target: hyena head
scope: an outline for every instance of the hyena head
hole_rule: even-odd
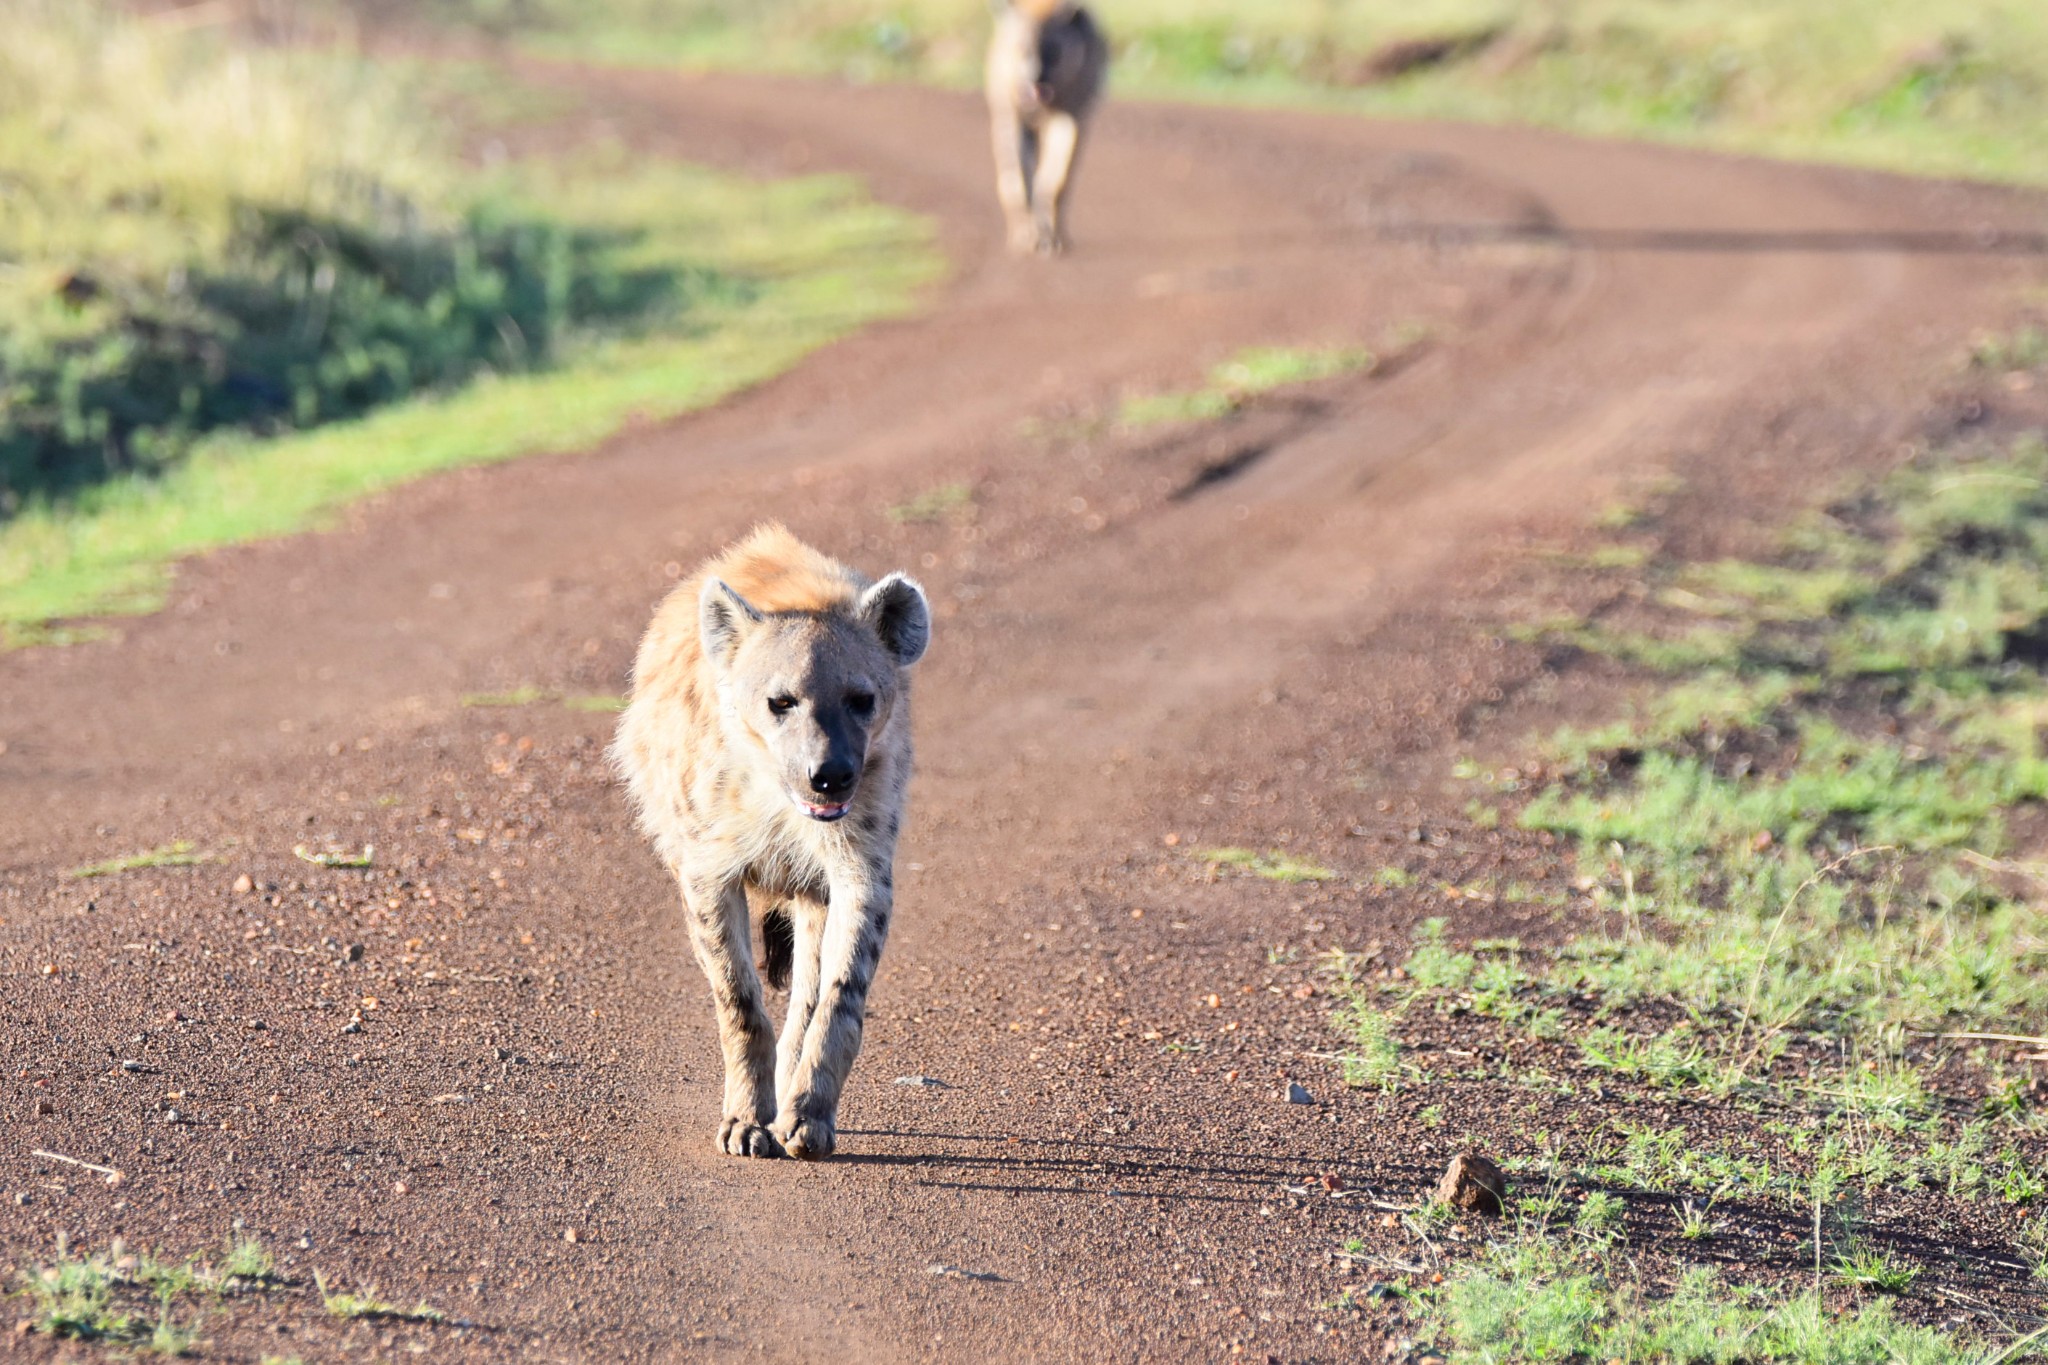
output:
[[[1057,96],[1053,78],[1061,64],[1058,43],[1051,41],[1049,26],[1071,8],[1072,0],[1006,0],[1008,7],[1025,21],[1010,32],[1014,50],[1009,54],[1016,83],[1014,97],[1021,112],[1033,113],[1053,103]]]
[[[929,607],[920,585],[902,574],[892,574],[863,591],[850,607],[835,610],[762,612],[716,577],[706,582],[700,597],[700,629],[705,654],[716,672],[721,712],[727,734],[762,775],[773,779],[790,800],[813,819],[829,823],[846,816],[868,763],[890,740],[891,724],[906,686],[902,671],[924,655],[930,636]]]

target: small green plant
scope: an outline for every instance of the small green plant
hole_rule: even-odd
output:
[[[190,841],[177,841],[148,851],[119,857],[73,869],[68,875],[75,879],[86,879],[113,875],[141,869],[193,866],[209,860],[210,855],[199,853]]]
[[[1254,348],[1242,352],[1213,368],[1203,389],[1129,398],[1119,408],[1117,421],[1127,429],[1176,422],[1211,421],[1231,413],[1255,397],[1274,390],[1373,367],[1378,362],[1372,352],[1360,349]]]
[[[325,1309],[332,1316],[347,1319],[377,1319],[423,1323],[437,1323],[445,1320],[445,1313],[423,1303],[406,1310],[381,1298],[373,1287],[355,1291],[331,1289],[323,1273],[315,1271],[315,1283]]]
[[[1837,1255],[1832,1268],[1834,1278],[1841,1284],[1888,1294],[1904,1293],[1918,1276],[1918,1269],[1894,1259],[1890,1254],[1866,1245],[1857,1245]]]
[[[886,514],[891,521],[901,524],[916,524],[936,522],[959,516],[972,510],[975,504],[973,486],[963,482],[946,484],[928,490],[906,502],[889,508]]]
[[[1574,1220],[1574,1227],[1580,1234],[1597,1239],[1605,1239],[1618,1235],[1622,1226],[1625,1204],[1619,1195],[1606,1191],[1597,1190],[1588,1194],[1582,1203]]]
[[[29,1304],[29,1328],[54,1337],[103,1342],[158,1355],[187,1355],[199,1341],[204,1315],[229,1291],[263,1286],[272,1278],[273,1260],[259,1241],[237,1235],[216,1263],[195,1257],[175,1261],[147,1253],[132,1254],[117,1240],[106,1252],[80,1255],[60,1235],[54,1259],[23,1272],[21,1294]],[[193,1311],[181,1321],[181,1308]]]
[[[505,691],[466,693],[461,698],[461,705],[466,708],[485,709],[519,708],[554,699],[557,694],[530,684],[524,684]]]
[[[1287,883],[1320,882],[1334,880],[1337,875],[1333,870],[1278,850],[1263,853],[1250,849],[1235,847],[1223,847],[1197,851],[1197,857],[1212,868],[1228,868],[1245,872],[1263,879]]]
[[[627,699],[621,696],[606,694],[588,694],[584,695],[569,695],[562,698],[562,706],[573,711],[596,713],[622,713],[628,705]]]
[[[1390,1018],[1372,1005],[1364,993],[1354,988],[1347,992],[1338,1015],[1352,1047],[1342,1061],[1345,1083],[1351,1086],[1392,1090],[1401,1076],[1399,1048],[1394,1037]]]
[[[333,847],[317,850],[301,844],[293,846],[293,853],[299,860],[325,868],[342,869],[367,869],[375,864],[375,846],[365,845],[359,853]]]

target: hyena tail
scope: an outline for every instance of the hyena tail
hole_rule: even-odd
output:
[[[775,906],[765,912],[760,923],[760,944],[759,971],[768,985],[776,990],[786,990],[790,986],[794,954],[794,925],[787,906]]]

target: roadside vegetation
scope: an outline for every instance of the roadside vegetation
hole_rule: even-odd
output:
[[[336,1320],[433,1327],[451,1322],[446,1314],[424,1302],[408,1308],[383,1300],[373,1288],[343,1288],[316,1270],[310,1284],[285,1274],[259,1239],[237,1234],[216,1251],[176,1259],[134,1250],[118,1239],[102,1251],[81,1251],[60,1234],[52,1255],[30,1263],[8,1289],[23,1314],[15,1330],[102,1348],[109,1357],[211,1355],[210,1336],[237,1299],[274,1308],[314,1310]]]
[[[1214,421],[1228,416],[1256,397],[1280,389],[1358,371],[1371,371],[1379,362],[1374,352],[1360,348],[1255,347],[1247,349],[1214,366],[1200,388],[1127,397],[1118,408],[1117,423],[1129,430],[1172,423]]]
[[[16,1289],[27,1310],[24,1327],[39,1334],[162,1356],[183,1356],[193,1351],[204,1333],[206,1319],[232,1296],[261,1291],[273,1283],[274,1260],[257,1240],[236,1237],[220,1253],[171,1261],[149,1253],[132,1252],[118,1240],[102,1253],[78,1253],[60,1238],[54,1257],[25,1270]]]
[[[1374,972],[1339,953],[1346,1078],[1389,1092],[1463,1078],[1509,1087],[1498,1110],[1550,1116],[1481,1133],[1512,1172],[1509,1216],[1446,1268],[1442,1285],[1407,1281],[1419,1333],[1459,1359],[2004,1361],[2048,1352],[2038,1305],[2048,1270],[2048,1125],[2039,1063],[2048,1055],[2048,942],[2040,909],[2048,887],[2048,754],[2048,445],[2032,436],[1929,455],[1798,524],[1772,559],[1686,564],[1658,554],[1653,523],[1617,518],[1611,546],[1584,563],[1617,589],[1593,618],[1555,621],[1528,632],[1565,667],[1617,668],[1647,684],[1636,713],[1609,726],[1560,733],[1514,764],[1459,770],[1480,792],[1472,815],[1574,854],[1558,885],[1498,888],[1500,899],[1556,907],[1576,929],[1557,944],[1456,940],[1444,919],[1424,922],[1406,959]],[[2042,363],[2018,337],[1972,363],[2004,374]],[[1474,1066],[1442,1068],[1446,1037]]]
[[[1532,7],[1493,0],[1266,0],[1123,0],[1098,6],[1117,49],[1116,86],[1142,92],[1326,104],[1361,112],[1535,123],[1590,133],[1654,137],[1923,172],[2038,181],[2048,170],[2037,153],[2048,133],[2048,16],[2039,7],[1984,0],[1929,6],[1874,0],[1808,7],[1761,0],[1684,0],[1651,6],[1622,0],[1560,0]],[[430,21],[484,28],[547,52],[625,62],[744,66],[973,84],[986,29],[982,7],[943,0],[680,0],[431,0],[419,13]]]
[[[3,71],[14,96],[0,112],[0,171],[11,185],[0,246],[0,644],[70,638],[64,620],[154,609],[177,555],[304,527],[343,502],[432,470],[590,444],[632,419],[657,419],[712,402],[868,321],[904,311],[937,267],[921,224],[866,201],[851,183],[825,178],[761,185],[592,147],[561,161],[518,161],[479,171],[420,129],[448,125],[456,76],[238,45],[227,32],[181,32],[95,6],[13,0]],[[487,118],[472,99],[460,119]]]

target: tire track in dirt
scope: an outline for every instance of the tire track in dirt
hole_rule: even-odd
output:
[[[1112,107],[1082,175],[1075,258],[1052,268],[1002,259],[974,101],[939,91],[526,67],[589,111],[555,129],[760,172],[846,170],[936,220],[956,274],[925,316],[863,335],[713,412],[622,437],[596,452],[433,480],[364,505],[334,532],[217,554],[185,570],[172,609],[103,646],[0,657],[1,1052],[66,1095],[33,1129],[41,1146],[155,1148],[120,1209],[79,1190],[0,1210],[6,1247],[42,1248],[56,1231],[160,1244],[234,1213],[320,1266],[411,1288],[495,1329],[447,1342],[477,1357],[662,1358],[679,1353],[983,1359],[1182,1358],[1232,1340],[1297,1357],[1349,1354],[1304,1311],[1343,1208],[1293,1209],[1277,1191],[1319,1168],[1391,1189],[1419,1186],[1429,1162],[1354,1104],[1271,1105],[1270,1077],[1321,1040],[1321,1006],[1289,999],[1259,945],[1388,933],[1375,905],[1200,880],[1158,842],[1303,843],[1329,857],[1386,793],[1434,799],[1402,777],[1402,754],[1436,750],[1477,648],[1451,609],[1495,590],[1503,547],[1566,527],[1666,471],[1723,482],[1735,522],[1891,448],[1939,367],[2029,267],[2011,255],[1910,250],[1899,234],[2038,222],[2027,197],[1528,133],[1134,105]],[[603,718],[464,711],[461,694],[530,680],[572,691],[612,687],[667,576],[766,514],[874,570],[905,562],[935,590],[939,645],[919,678],[923,759],[899,925],[848,1104],[847,1157],[817,1168],[714,1159],[715,1047],[663,882],[598,769]],[[1313,419],[1285,422],[1254,406],[1224,429],[1141,440],[1077,420],[1129,389],[1173,387],[1249,343],[1377,342],[1415,321],[1430,333],[1410,364],[1317,386]],[[220,868],[80,889],[61,869],[185,836],[282,886],[274,925],[233,898]],[[114,1051],[159,1047],[227,1128],[187,1132],[98,1075]],[[1156,1046],[1200,1027],[1217,982],[1239,991],[1260,1084]],[[277,850],[328,833],[376,844],[404,885],[310,877]],[[285,912],[324,894],[371,947],[361,984]],[[881,509],[964,478],[979,504],[967,525],[893,526]],[[1263,456],[1187,497],[1174,494],[1237,441],[1267,441]],[[344,996],[382,995],[368,1043],[337,1034]],[[1364,790],[1320,788],[1327,753],[1365,755]],[[284,1014],[255,1053],[225,1036],[234,1019]],[[263,1315],[250,1308],[223,1340],[254,1355]],[[1722,234],[1729,250],[1684,249],[1679,232]],[[1635,246],[1575,248],[1575,230]],[[930,1277],[935,1262],[1001,1279]]]

